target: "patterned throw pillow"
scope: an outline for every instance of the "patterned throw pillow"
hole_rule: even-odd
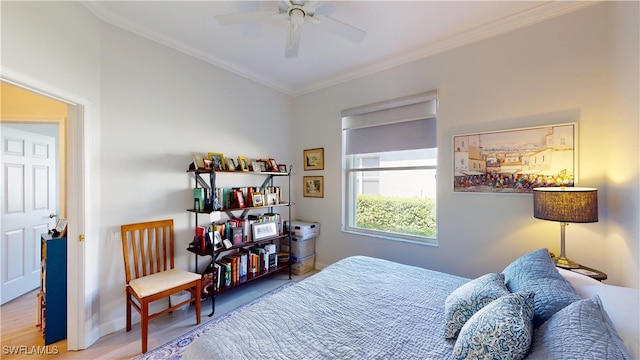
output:
[[[556,268],[554,263],[549,254],[547,249],[543,248],[524,255],[513,262],[502,271],[505,276],[505,283],[508,289],[513,293],[521,291],[531,291],[535,293],[533,326],[537,328],[559,310],[572,303],[581,299],[575,290],[568,281],[561,276]]]
[[[535,330],[533,341],[528,358],[535,359],[586,359],[631,360],[632,358],[621,339],[618,335],[606,312],[598,295],[591,298],[578,301],[571,304],[556,313],[546,322]]]
[[[453,355],[454,359],[508,359],[517,360],[525,357],[531,344],[533,331],[532,324],[534,296],[533,292],[520,292],[506,295],[492,302],[473,315],[462,328],[454,346]]]
[[[504,275],[500,273],[489,273],[468,282],[458,288],[448,296],[445,302],[445,339],[452,339],[456,338],[460,330],[469,319],[479,310],[494,300],[502,296],[510,293],[504,283]]]

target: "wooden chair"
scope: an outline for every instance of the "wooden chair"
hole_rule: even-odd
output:
[[[173,219],[125,225],[121,225],[121,232],[126,279],[126,331],[131,331],[131,306],[141,314],[142,353],[147,352],[148,334],[148,321],[163,314],[174,310],[181,306],[192,302],[195,303],[197,325],[201,320],[200,310],[201,282],[201,274],[194,273],[174,268],[174,248]],[[191,292],[191,298],[150,315],[149,310],[149,303],[166,297],[183,290]]]

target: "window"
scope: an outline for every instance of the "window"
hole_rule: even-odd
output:
[[[436,200],[437,144],[436,91],[409,97],[343,111],[343,176],[344,180],[343,197],[343,231],[345,231],[403,241],[415,241],[435,244],[437,235]]]

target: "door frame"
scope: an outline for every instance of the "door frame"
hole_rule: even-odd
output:
[[[86,265],[91,262],[90,255],[97,244],[92,235],[87,233],[87,229],[97,228],[91,224],[91,207],[87,206],[92,200],[88,178],[91,173],[91,164],[87,159],[91,159],[91,148],[86,146],[91,130],[92,103],[87,99],[65,91],[53,85],[42,82],[3,67],[0,80],[25,89],[68,104],[66,135],[66,173],[67,189],[74,189],[66,192],[67,217],[71,225],[67,231],[68,246],[67,261],[68,282],[67,295],[67,350],[79,350],[87,348],[99,338],[99,319],[92,319],[97,310],[92,308],[98,293],[97,268]]]

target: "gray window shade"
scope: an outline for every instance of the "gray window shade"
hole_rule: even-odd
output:
[[[437,148],[437,90],[348,109],[342,111],[342,126],[344,133],[344,149],[346,155],[431,148]]]
[[[391,151],[397,151],[418,149],[433,148],[437,147],[437,118],[428,118],[419,120],[409,121],[377,126],[349,129],[345,130],[345,155],[361,154]]]

